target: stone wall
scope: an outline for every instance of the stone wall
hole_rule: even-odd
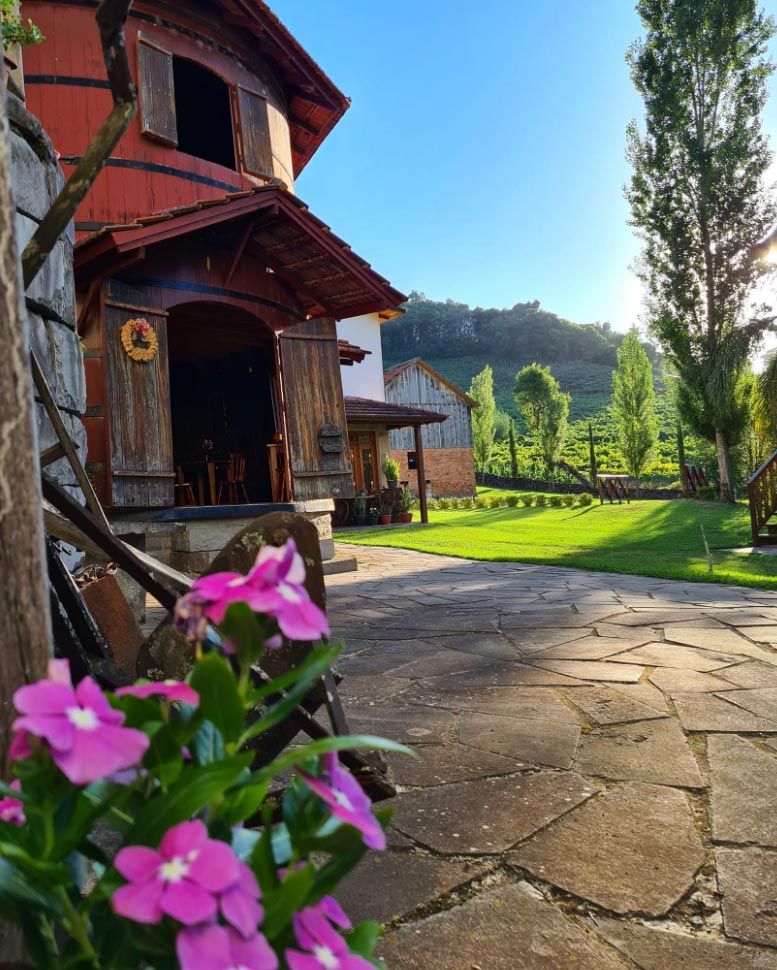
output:
[[[514,478],[489,474],[477,473],[477,483],[487,487],[514,490],[534,491],[547,493],[578,494],[586,492],[597,495],[597,488],[588,488],[579,483],[563,482],[551,482],[526,478]],[[640,487],[638,497],[642,499],[649,499],[662,500],[684,498],[683,492],[679,489]],[[630,481],[630,492],[633,498],[636,492],[635,483]]]
[[[38,358],[63,415],[64,421],[84,462],[86,453],[86,434],[81,418],[85,412],[86,394],[82,350],[75,330],[76,316],[73,259],[74,232],[72,222],[25,295],[26,301],[30,346]],[[64,178],[53,146],[38,120],[28,112],[23,102],[9,91],[7,104],[8,108],[13,189],[17,211],[17,244],[21,253],[64,183]],[[66,486],[75,496],[81,496],[67,458],[47,467],[47,474]],[[56,443],[56,438],[42,405],[37,403],[39,446],[41,451]]]
[[[429,481],[428,493],[435,497],[462,496],[471,496],[475,494],[475,468],[472,448],[424,448],[425,477]],[[408,481],[411,492],[418,495],[418,480],[416,471],[408,469],[407,451],[391,449],[391,457],[400,462],[399,481]]]

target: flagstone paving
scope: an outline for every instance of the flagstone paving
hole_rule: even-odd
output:
[[[327,578],[330,622],[348,644],[339,662],[342,700],[352,730],[395,738],[415,749],[419,759],[387,758],[398,792],[387,854],[369,855],[341,888],[342,900],[357,919],[378,918],[387,928],[379,949],[390,970],[626,970],[777,970],[777,593],[508,563],[472,562],[393,549],[351,547],[360,571]]]

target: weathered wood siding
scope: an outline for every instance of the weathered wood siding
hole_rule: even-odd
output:
[[[150,304],[150,291],[127,286],[115,280],[104,283],[104,364],[107,378],[106,401],[110,447],[110,505],[116,507],[165,507],[174,505],[174,480],[167,339],[167,313]],[[121,343],[120,330],[127,320],[142,317],[152,326],[158,340],[158,352],[151,362],[136,362],[128,356]]]
[[[294,192],[291,139],[285,96],[270,64],[260,58],[255,39],[211,16],[205,16],[200,5],[184,2],[173,4],[136,2],[126,24],[126,42],[132,74],[140,92],[139,111],[76,213],[76,234],[81,237],[109,223],[127,223],[140,216],[253,187],[277,176]],[[59,153],[65,174],[69,175],[111,110],[111,96],[106,80],[93,3],[64,0],[25,0],[24,14],[40,26],[46,40],[25,50],[26,95],[29,108],[42,121]],[[234,132],[241,136],[247,159],[236,170],[177,150],[174,106],[167,92],[171,92],[171,56],[196,62],[222,79],[232,90]],[[239,98],[239,87],[260,97]]]
[[[440,424],[425,425],[422,430],[422,440],[425,448],[471,448],[473,443],[470,411],[463,399],[438,380],[424,368],[416,364],[401,372],[391,383],[386,385],[386,400],[391,403],[407,405],[427,410],[448,414],[448,420]],[[410,451],[415,448],[412,428],[390,431],[390,445],[392,449]]]
[[[286,418],[293,498],[298,501],[339,497],[352,497],[354,493],[352,464],[350,455],[340,374],[336,327],[334,320],[321,319],[302,322],[279,337],[283,394]],[[326,452],[322,446],[321,429],[339,429],[341,450],[337,452]]]

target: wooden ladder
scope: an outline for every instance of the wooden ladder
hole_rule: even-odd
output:
[[[753,546],[777,544],[777,524],[767,524],[769,520],[777,511],[777,450],[759,467],[747,484],[751,521]],[[762,533],[761,529],[766,525],[767,532]]]

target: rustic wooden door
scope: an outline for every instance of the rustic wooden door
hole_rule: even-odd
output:
[[[348,498],[354,495],[353,474],[347,434],[335,321],[322,319],[304,322],[286,331],[279,339],[282,384],[293,498],[297,501],[331,498]]]
[[[106,404],[109,433],[109,461],[110,505],[117,508],[140,507],[165,507],[174,505],[174,478],[166,311],[154,307],[153,291],[143,287],[131,287],[116,280],[108,280],[103,284],[104,340],[106,363]],[[122,329],[132,320],[143,320],[148,324],[156,344],[156,352],[151,360],[134,360],[122,341]],[[151,342],[137,342],[143,351],[154,344],[153,337]]]

